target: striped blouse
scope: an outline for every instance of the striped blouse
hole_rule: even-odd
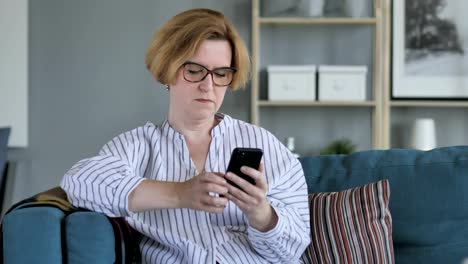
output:
[[[266,130],[222,114],[217,115],[223,120],[211,130],[212,138],[205,166],[205,171],[218,172],[225,172],[233,149],[237,147],[254,147],[263,149],[264,174],[269,186],[267,199],[278,214],[278,222],[274,229],[263,233],[249,226],[248,220],[241,210],[233,203],[229,201],[222,215],[184,208],[151,210],[137,213],[128,210],[128,195],[141,182],[146,179],[179,182],[186,181],[198,174],[195,165],[192,161],[183,135],[174,130],[166,119],[160,127],[149,123],[143,126],[117,136],[103,147],[97,156],[78,161],[65,175],[61,184],[73,205],[100,212],[112,217],[125,216],[129,224],[144,235],[139,245],[143,263],[299,263],[299,259],[310,241],[309,215],[306,184],[300,163],[273,135]]]

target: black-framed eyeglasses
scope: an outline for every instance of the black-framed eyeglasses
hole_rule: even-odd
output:
[[[182,64],[183,68],[183,75],[185,80],[189,82],[194,82],[194,83],[203,81],[207,76],[209,74],[211,74],[213,83],[218,86],[227,86],[231,84],[235,73],[238,69],[231,67],[221,67],[210,70],[204,66],[194,62],[188,61]]]

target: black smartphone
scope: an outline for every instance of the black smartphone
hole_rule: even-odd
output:
[[[240,169],[243,166],[247,166],[255,169],[259,169],[261,158],[262,160],[263,153],[262,149],[256,148],[235,148],[232,153],[228,167],[226,172],[231,172],[237,175],[255,186],[255,180],[249,176],[241,172]],[[226,180],[229,184],[242,190],[238,185],[229,180]]]

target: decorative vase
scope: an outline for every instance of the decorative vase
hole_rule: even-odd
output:
[[[261,6],[261,16],[292,16],[303,15],[299,13],[299,11],[303,0],[263,0]]]
[[[325,1],[323,0],[305,0],[305,5],[307,7],[303,9],[307,12],[306,15],[313,17],[319,17],[323,16],[323,13]]]
[[[430,150],[436,147],[436,141],[435,120],[428,118],[420,118],[415,121],[413,126],[412,133],[411,143],[411,147],[415,149],[426,150]]]
[[[367,0],[344,0],[344,11],[347,16],[354,17],[354,18],[370,16],[369,15],[367,11],[368,4],[369,4]]]

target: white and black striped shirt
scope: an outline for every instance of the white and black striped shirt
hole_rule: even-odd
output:
[[[233,149],[237,147],[253,147],[263,149],[264,174],[270,187],[266,197],[275,210],[279,219],[276,227],[265,234],[249,226],[247,218],[234,203],[229,202],[222,215],[189,209],[163,209],[134,213],[128,210],[128,195],[144,179],[179,182],[185,181],[199,174],[191,160],[184,136],[173,129],[166,120],[159,126],[148,123],[144,126],[122,134],[116,137],[104,146],[97,156],[82,160],[73,166],[64,177],[61,184],[73,205],[100,212],[112,217],[125,216],[130,225],[145,235],[140,244],[143,263],[243,263],[298,263],[300,257],[310,241],[309,215],[306,184],[300,163],[273,135],[266,130],[239,120],[234,119],[227,115],[217,114],[223,119],[212,131],[212,138],[205,166],[205,171],[216,172],[225,172]]]

